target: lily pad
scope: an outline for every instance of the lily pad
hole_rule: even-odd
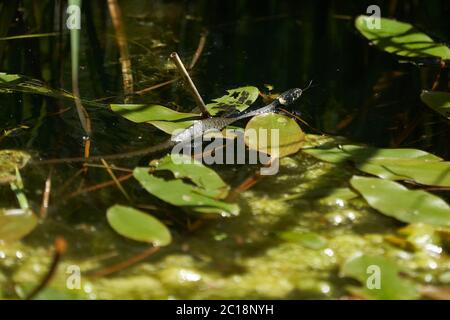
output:
[[[396,182],[382,179],[357,176],[353,176],[350,182],[353,188],[361,194],[371,207],[386,215],[407,223],[425,223],[440,226],[450,226],[450,206],[442,199],[432,194],[422,190],[410,190]]]
[[[436,42],[426,34],[421,32],[411,24],[386,18],[380,18],[380,29],[373,25],[373,17],[362,15],[356,18],[355,22],[355,26],[360,33],[380,49],[400,56],[411,58],[437,57],[446,60],[450,60],[450,49],[445,45]]]
[[[158,160],[154,160],[149,164],[157,171],[170,170],[176,179],[181,179],[186,178],[190,180],[198,186],[210,192],[211,196],[220,198],[228,193],[229,187],[220,177],[215,171],[205,166],[198,161],[194,161],[189,157],[178,154],[174,154],[172,155],[168,155]]]
[[[425,161],[441,161],[442,159],[434,155],[424,151],[416,149],[400,148],[393,148],[389,149],[377,148],[353,145],[343,145],[339,147],[325,148],[321,147],[308,149],[303,149],[302,151],[315,157],[321,160],[333,163],[342,163],[346,161],[360,162],[360,163],[374,160],[395,159],[419,159]]]
[[[358,288],[350,288],[351,292],[369,299],[384,300],[399,300],[416,299],[419,297],[418,288],[410,281],[401,277],[399,267],[392,261],[380,256],[369,256],[363,255],[349,260],[342,266],[340,272],[341,276],[350,277],[355,279],[362,283],[362,287]]]
[[[294,120],[284,115],[272,113],[268,113],[253,117],[248,123],[245,129],[245,144],[251,149],[261,152],[279,157],[281,157],[296,153],[301,147],[305,138],[305,134]],[[273,134],[277,132],[277,136]]]
[[[212,184],[213,188],[209,189],[207,180],[201,179],[201,175],[206,173],[209,169],[201,164],[195,163],[166,164],[165,167],[172,172],[179,172],[179,178],[168,180],[149,174],[149,168],[135,168],[133,175],[148,192],[162,200],[173,205],[178,206],[186,207],[198,212],[204,213],[204,212],[220,214],[225,216],[232,215],[237,215],[239,212],[239,207],[235,204],[219,201],[227,195],[222,183],[218,183],[214,174],[209,173],[208,176],[213,177]],[[181,177],[189,177],[194,184],[188,183],[182,180]],[[190,169],[192,172],[188,173]]]
[[[0,240],[2,241],[9,242],[19,240],[21,239],[31,232],[37,226],[38,220],[34,213],[29,209],[10,209],[0,208]]]
[[[241,112],[245,110],[252,104],[256,101],[259,95],[259,91],[258,88],[251,86],[247,86],[245,87],[240,87],[235,89],[227,90],[228,94],[218,98],[211,100],[215,101],[206,105],[207,110],[209,111],[211,115],[216,115],[220,112],[225,112],[234,109]]]
[[[429,107],[442,115],[448,119],[450,119],[450,93],[446,92],[440,92],[428,91],[424,90],[421,94],[421,100]]]
[[[156,246],[165,246],[171,243],[172,238],[170,232],[164,224],[151,215],[136,209],[130,207],[118,205],[114,205],[107,210],[107,219],[111,227],[118,233],[123,236],[133,240],[150,243]]]
[[[426,185],[443,186],[450,186],[450,162],[423,161],[414,159],[397,159],[393,160],[389,159],[383,160],[376,160],[365,163],[357,164],[357,168],[362,171],[372,174],[384,179],[395,180],[412,180],[418,183]]]
[[[27,153],[23,151],[17,150],[0,150],[0,184],[3,183],[14,181],[16,177],[16,167],[19,169],[23,168],[27,163],[30,160],[31,156]]]
[[[141,123],[150,123],[163,131],[170,134],[177,129],[184,129],[188,127],[192,124],[194,119],[198,119],[201,114],[193,113],[187,113],[179,112],[163,106],[159,105],[126,104],[112,104],[111,109],[132,122]]]

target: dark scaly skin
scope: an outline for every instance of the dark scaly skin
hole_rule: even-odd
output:
[[[302,94],[304,90],[297,88],[284,92],[271,103],[265,106],[255,110],[243,113],[235,117],[225,118],[227,117],[215,117],[199,120],[197,120],[194,124],[170,139],[157,145],[129,152],[99,156],[93,156],[88,158],[78,157],[53,159],[38,161],[34,163],[41,164],[52,164],[78,162],[92,162],[102,160],[100,159],[109,160],[120,159],[146,155],[163,151],[164,150],[169,149],[179,143],[189,143],[194,139],[202,135],[209,130],[221,130],[227,126],[239,120],[261,114],[275,111],[276,108],[281,105],[286,106],[296,101]]]

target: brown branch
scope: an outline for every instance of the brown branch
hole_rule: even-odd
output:
[[[46,180],[44,190],[43,196],[42,198],[42,202],[40,210],[40,218],[44,220],[47,215],[51,190],[51,181],[52,169],[50,169],[50,171]]]
[[[177,67],[179,71],[185,80],[187,82],[190,89],[196,102],[202,113],[203,117],[211,117],[202,98],[195,85],[188,73],[185,67],[180,58],[176,52],[173,52],[170,56],[170,57],[173,61]]]
[[[105,182],[91,186],[81,190],[78,190],[70,194],[65,198],[66,200],[74,197],[78,195],[83,193],[95,191],[103,188],[111,186],[116,184],[115,180],[110,180]],[[129,174],[118,177],[117,178],[118,181],[124,181],[132,177],[134,175],[131,173]]]
[[[129,259],[105,268],[105,269],[100,270],[91,274],[92,277],[102,277],[107,276],[120,271],[124,269],[128,268],[143,260],[152,255],[158,251],[159,251],[160,247],[156,247],[152,246],[147,249]]]
[[[62,256],[65,252],[67,248],[67,244],[64,238],[60,237],[55,239],[54,245],[55,251],[49,269],[37,287],[34,288],[25,298],[25,300],[30,300],[37,296],[49,283],[53,277],[56,271]]]
[[[133,78],[131,70],[131,62],[129,54],[126,34],[123,27],[121,11],[117,0],[108,0],[108,5],[111,18],[116,34],[117,43],[119,50],[120,57],[120,61],[122,69],[123,82],[125,98],[125,103],[129,102],[130,97],[133,93]]]

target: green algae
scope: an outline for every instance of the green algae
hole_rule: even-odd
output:
[[[321,200],[328,196],[324,191],[318,195],[315,190],[319,187],[345,188],[353,169],[337,170],[335,165],[321,162],[303,153],[281,160],[279,175],[266,178],[252,189],[241,194],[239,202],[242,212],[240,216],[215,220],[194,232],[181,232],[174,236],[174,244],[133,267],[107,277],[93,279],[89,272],[125,259],[145,248],[122,239],[100,223],[80,235],[78,229],[68,230],[66,235],[71,249],[65,257],[49,287],[41,293],[41,297],[96,299],[259,299],[307,298],[334,299],[350,294],[349,290],[352,280],[339,275],[339,268],[348,260],[359,255],[382,256],[394,260],[415,284],[449,285],[446,279],[450,265],[450,259],[438,241],[433,242],[434,250],[425,245],[417,245],[415,251],[408,251],[385,240],[385,236],[395,234],[417,242],[421,235],[438,231],[422,229],[408,232],[397,223],[371,209],[359,198],[336,203]],[[38,282],[47,269],[51,260],[52,252],[49,242],[42,239],[44,233],[50,238],[57,228],[42,227],[24,241],[0,246],[0,285],[4,299],[17,296]],[[305,245],[305,241],[295,241],[295,237],[279,237],[284,233],[312,233],[321,239],[321,246]],[[70,290],[66,285],[68,277],[67,268],[74,265],[81,269],[81,287]],[[293,199],[288,197],[299,192],[304,195]],[[91,243],[94,249],[82,250]]]

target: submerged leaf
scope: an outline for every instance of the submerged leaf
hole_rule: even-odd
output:
[[[111,227],[118,233],[123,236],[133,240],[150,243],[156,246],[164,246],[170,244],[171,240],[171,235],[167,227],[154,217],[144,212],[130,207],[118,205],[114,205],[107,210],[107,219]]]
[[[280,238],[287,241],[294,242],[298,243],[307,248],[316,250],[324,248],[327,244],[327,240],[323,237],[316,233],[310,232],[289,231],[285,231],[280,234]]]
[[[56,98],[61,99],[61,98],[73,100],[75,98],[73,94],[65,90],[61,89],[55,89],[50,87],[46,84],[40,80],[36,79],[32,79],[22,75],[12,74],[0,73],[0,92],[3,93],[21,92],[33,94],[37,94]],[[100,107],[104,107],[105,105],[97,102],[91,101],[84,99],[80,99],[83,104],[95,106]]]
[[[0,150],[0,183],[10,182],[16,179],[16,167],[19,169],[23,168],[27,163],[30,160],[31,156],[27,153],[23,151],[17,150]]]
[[[350,277],[355,279],[361,282],[362,288],[352,288],[349,290],[359,295],[363,295],[365,298],[381,300],[396,300],[417,299],[419,295],[417,287],[410,281],[402,278],[399,274],[401,270],[394,262],[380,256],[369,256],[363,255],[349,260],[342,266],[340,272],[341,276]]]
[[[245,144],[251,149],[278,157],[281,157],[296,153],[301,147],[305,138],[305,134],[294,120],[284,115],[273,113],[267,113],[253,117],[248,123],[245,129]]]
[[[38,220],[34,213],[28,209],[8,209],[0,208],[0,240],[7,242],[12,241],[19,240],[28,234],[37,226]]]
[[[387,180],[357,176],[353,176],[349,183],[361,194],[371,207],[386,215],[407,223],[426,223],[441,226],[450,226],[450,206],[442,199],[434,195],[422,190],[410,190],[398,183]]]
[[[411,58],[430,57],[438,57],[446,60],[450,60],[450,50],[446,45],[437,43],[426,34],[421,32],[409,23],[402,22],[386,18],[380,18],[380,28],[374,25],[374,17],[362,15],[356,18],[355,22],[355,26],[361,34],[378,47],[387,52],[402,56]]]
[[[428,91],[424,90],[421,94],[421,100],[429,107],[439,113],[445,117],[450,120],[450,93],[446,92],[442,92]]]

